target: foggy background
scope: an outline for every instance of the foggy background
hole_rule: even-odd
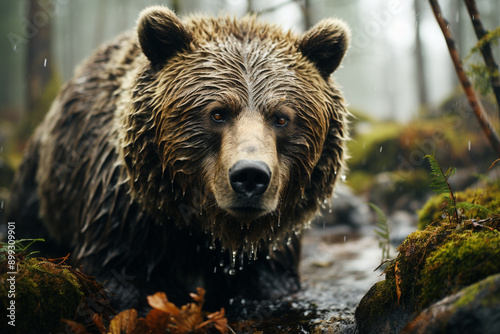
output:
[[[26,107],[27,73],[26,59],[28,39],[39,35],[46,24],[50,26],[50,53],[39,66],[52,66],[52,70],[65,81],[72,75],[75,67],[101,43],[112,38],[124,30],[133,29],[139,12],[147,6],[160,3],[174,9],[181,16],[191,13],[217,14],[226,13],[240,17],[248,11],[259,13],[262,18],[300,32],[326,17],[338,17],[346,21],[352,29],[352,44],[341,68],[333,74],[341,86],[352,109],[359,110],[378,119],[390,119],[406,122],[417,117],[420,105],[436,106],[457,87],[456,76],[452,68],[445,42],[427,1],[389,0],[319,0],[298,1],[280,0],[186,0],[182,1],[116,0],[57,0],[35,1],[2,0],[0,4],[0,29],[2,38],[0,44],[0,115],[7,113],[23,113]],[[455,33],[463,57],[476,42],[467,13],[461,1],[453,0],[442,0],[441,5]],[[485,27],[500,26],[500,1],[477,0]],[[27,10],[29,2],[39,2],[42,13],[34,17],[37,22],[29,22]],[[420,25],[421,48],[417,47],[416,25]],[[424,100],[418,86],[425,87]],[[419,79],[418,71],[425,74]],[[418,65],[419,56],[422,64]]]

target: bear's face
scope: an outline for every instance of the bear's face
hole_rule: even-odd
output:
[[[131,110],[127,113],[126,125],[129,130],[124,139],[124,158],[137,195],[150,210],[169,215],[187,205],[189,216],[193,215],[228,247],[237,248],[244,241],[257,242],[300,230],[305,218],[309,220],[320,202],[330,196],[336,176],[343,164],[344,141],[346,136],[344,121],[346,113],[342,97],[329,80],[329,75],[339,64],[347,46],[347,32],[342,24],[334,20],[322,22],[301,37],[283,32],[277,27],[257,22],[252,17],[242,20],[194,18],[182,24],[173,13],[162,7],[153,7],[142,13],[138,26],[139,42],[150,63],[139,75],[132,94]]]

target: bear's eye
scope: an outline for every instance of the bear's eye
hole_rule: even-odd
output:
[[[285,127],[288,123],[288,119],[284,117],[277,117],[275,122],[275,126],[280,127]]]
[[[220,123],[224,123],[226,120],[225,112],[221,110],[216,110],[211,113],[212,120],[213,119],[215,122]]]

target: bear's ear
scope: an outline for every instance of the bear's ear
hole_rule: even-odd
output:
[[[298,47],[301,53],[316,65],[322,76],[327,80],[330,75],[339,65],[348,48],[350,37],[350,30],[346,23],[337,19],[324,19],[318,23],[302,35],[298,41]]]
[[[188,47],[192,39],[191,35],[184,26],[174,12],[163,6],[154,6],[144,9],[140,14],[137,26],[138,37],[141,48],[144,53],[154,66],[164,63],[175,54],[181,50]]]

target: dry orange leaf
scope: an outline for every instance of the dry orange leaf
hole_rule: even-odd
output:
[[[196,303],[191,303],[184,305],[180,309],[172,303],[168,301],[166,294],[162,292],[158,292],[152,296],[148,296],[149,305],[153,308],[146,318],[146,322],[150,329],[157,333],[168,328],[170,332],[175,334],[179,333],[197,332],[208,324],[212,324],[222,333],[226,333],[228,329],[224,309],[219,312],[213,313],[207,316],[208,320],[203,321],[202,308],[204,301],[205,290],[201,288],[197,288],[197,294],[191,293],[190,295]]]
[[[147,315],[145,321],[149,329],[155,334],[162,334],[166,332],[166,329],[170,327],[172,323],[170,314],[153,308]]]
[[[398,267],[398,262],[396,262],[395,267],[395,278],[397,297],[397,301],[399,307],[400,302],[401,292],[401,275],[400,271]]]
[[[124,311],[120,313],[111,320],[109,328],[109,332],[112,334],[132,334],[138,325],[137,312],[135,309],[130,309]]]

